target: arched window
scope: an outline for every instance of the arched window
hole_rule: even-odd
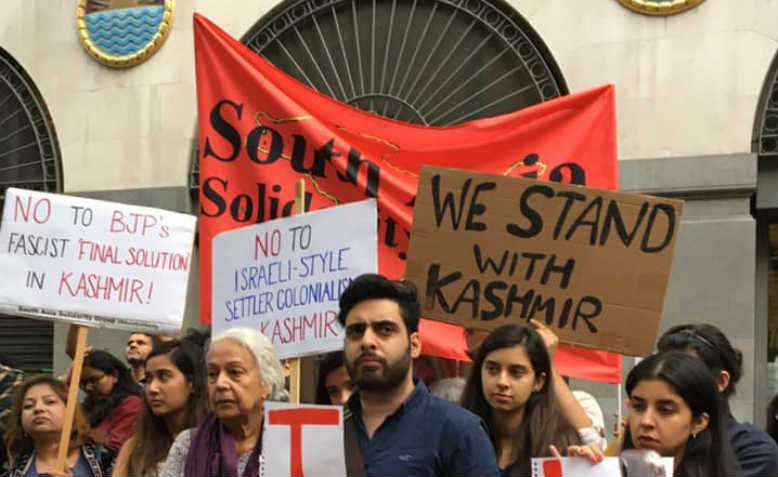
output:
[[[778,354],[778,232],[778,51],[774,56],[765,79],[757,106],[752,136],[752,152],[757,153],[757,191],[753,209],[757,224],[757,286],[762,290],[757,290],[757,330],[764,329],[766,323],[758,321],[760,317],[766,317],[768,334],[767,345],[767,360],[772,363]],[[766,261],[766,267],[761,263]]]
[[[757,107],[752,138],[752,151],[757,153],[760,159],[764,158],[774,162],[778,162],[778,53],[776,53],[769,68],[760,96]]]
[[[547,47],[525,19],[506,2],[499,0],[286,0],[258,20],[241,39],[244,44],[308,86],[348,104],[392,118],[425,125],[449,125],[516,110],[569,93],[563,76]],[[199,175],[197,145],[195,140],[190,178],[190,185],[196,204]]]
[[[54,125],[43,98],[31,78],[20,64],[4,49],[0,47],[0,206],[4,201],[5,191],[9,186],[51,192],[61,192],[63,187],[61,157]],[[0,349],[17,361],[18,365],[30,372],[50,367],[52,363],[52,343],[53,327],[51,323],[16,317],[0,316]]]

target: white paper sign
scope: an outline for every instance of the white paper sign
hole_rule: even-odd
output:
[[[557,458],[551,457],[549,458],[532,458],[532,477],[608,477],[621,476],[620,458],[616,457],[605,457],[600,463],[592,465],[587,459],[579,457],[569,457]],[[673,476],[673,458],[661,458],[661,462],[664,467],[665,476]],[[650,477],[648,475],[636,474],[642,477]]]
[[[370,199],[220,233],[213,238],[212,328],[214,335],[233,327],[257,328],[271,340],[280,358],[298,357],[342,349],[343,332],[337,320],[339,296],[357,275],[377,271],[377,213],[375,199]]]
[[[6,193],[0,237],[0,310],[9,314],[56,320],[91,326],[153,331],[180,329],[183,317],[196,220],[194,216],[156,209],[62,195],[9,188]]]
[[[261,475],[285,477],[320,476],[346,476],[342,406],[298,405],[266,401],[263,437],[263,449],[264,463]]]

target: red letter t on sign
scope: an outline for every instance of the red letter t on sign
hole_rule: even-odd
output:
[[[335,409],[303,408],[297,409],[292,409],[270,410],[268,416],[270,425],[289,425],[291,429],[290,456],[290,472],[292,477],[304,477],[302,464],[301,429],[303,425],[339,425],[339,411]]]

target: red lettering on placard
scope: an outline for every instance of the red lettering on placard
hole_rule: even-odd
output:
[[[543,462],[544,476],[549,477],[564,477],[562,470],[561,462],[558,458],[553,460],[547,460]]]
[[[297,408],[295,409],[286,409],[272,410],[268,411],[269,425],[290,425],[291,436],[290,443],[290,473],[291,477],[304,477],[302,462],[302,425],[326,425],[335,426],[339,424],[339,409],[309,408]]]
[[[51,203],[49,199],[45,198],[36,200],[34,206],[32,203],[32,197],[28,196],[26,204],[23,202],[21,197],[17,196],[15,201],[14,214],[14,221],[19,221],[19,214],[24,222],[28,222],[31,208],[32,206],[32,216],[34,221],[39,224],[47,222],[51,215]]]
[[[140,293],[146,285],[143,280],[132,277],[118,277],[81,272],[69,272],[61,271],[58,292],[60,296],[75,298],[79,297],[112,302],[146,304]],[[151,282],[147,293],[150,299],[153,287]]]
[[[261,252],[262,257],[266,258],[268,257],[268,253],[274,257],[279,255],[281,246],[281,234],[278,229],[274,229],[270,234],[266,231],[263,237],[258,234],[255,236],[254,259],[259,261]]]
[[[109,231],[113,233],[125,233],[131,235],[135,235],[146,236],[149,231],[154,229],[159,224],[159,220],[153,215],[130,212],[126,213],[120,210],[114,210],[112,214]],[[170,235],[166,226],[162,226],[163,230],[159,234],[160,237]]]

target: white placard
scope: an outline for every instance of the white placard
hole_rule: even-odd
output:
[[[183,317],[196,220],[194,216],[156,209],[56,194],[9,188],[6,193],[0,237],[0,309],[5,313],[36,318],[56,320],[90,326],[152,331],[180,329]]]
[[[346,476],[342,406],[298,405],[266,401],[264,405],[265,413],[263,437],[263,450],[264,462],[261,475],[285,477],[298,476]]]
[[[377,271],[377,213],[375,199],[370,199],[220,233],[214,237],[212,245],[212,330],[214,335],[233,327],[257,328],[272,341],[280,359],[299,357],[342,349],[343,332],[337,320],[339,296],[356,276]]]
[[[622,475],[619,457],[606,457],[600,462],[593,465],[587,459],[579,457],[567,457],[557,458],[552,457],[548,458],[532,458],[532,477],[566,477],[570,476],[579,477],[610,477]],[[669,476],[673,476],[673,464],[674,460],[671,456],[666,458],[661,458],[661,463],[664,468],[664,475]],[[638,472],[636,475],[640,476],[649,475]]]

